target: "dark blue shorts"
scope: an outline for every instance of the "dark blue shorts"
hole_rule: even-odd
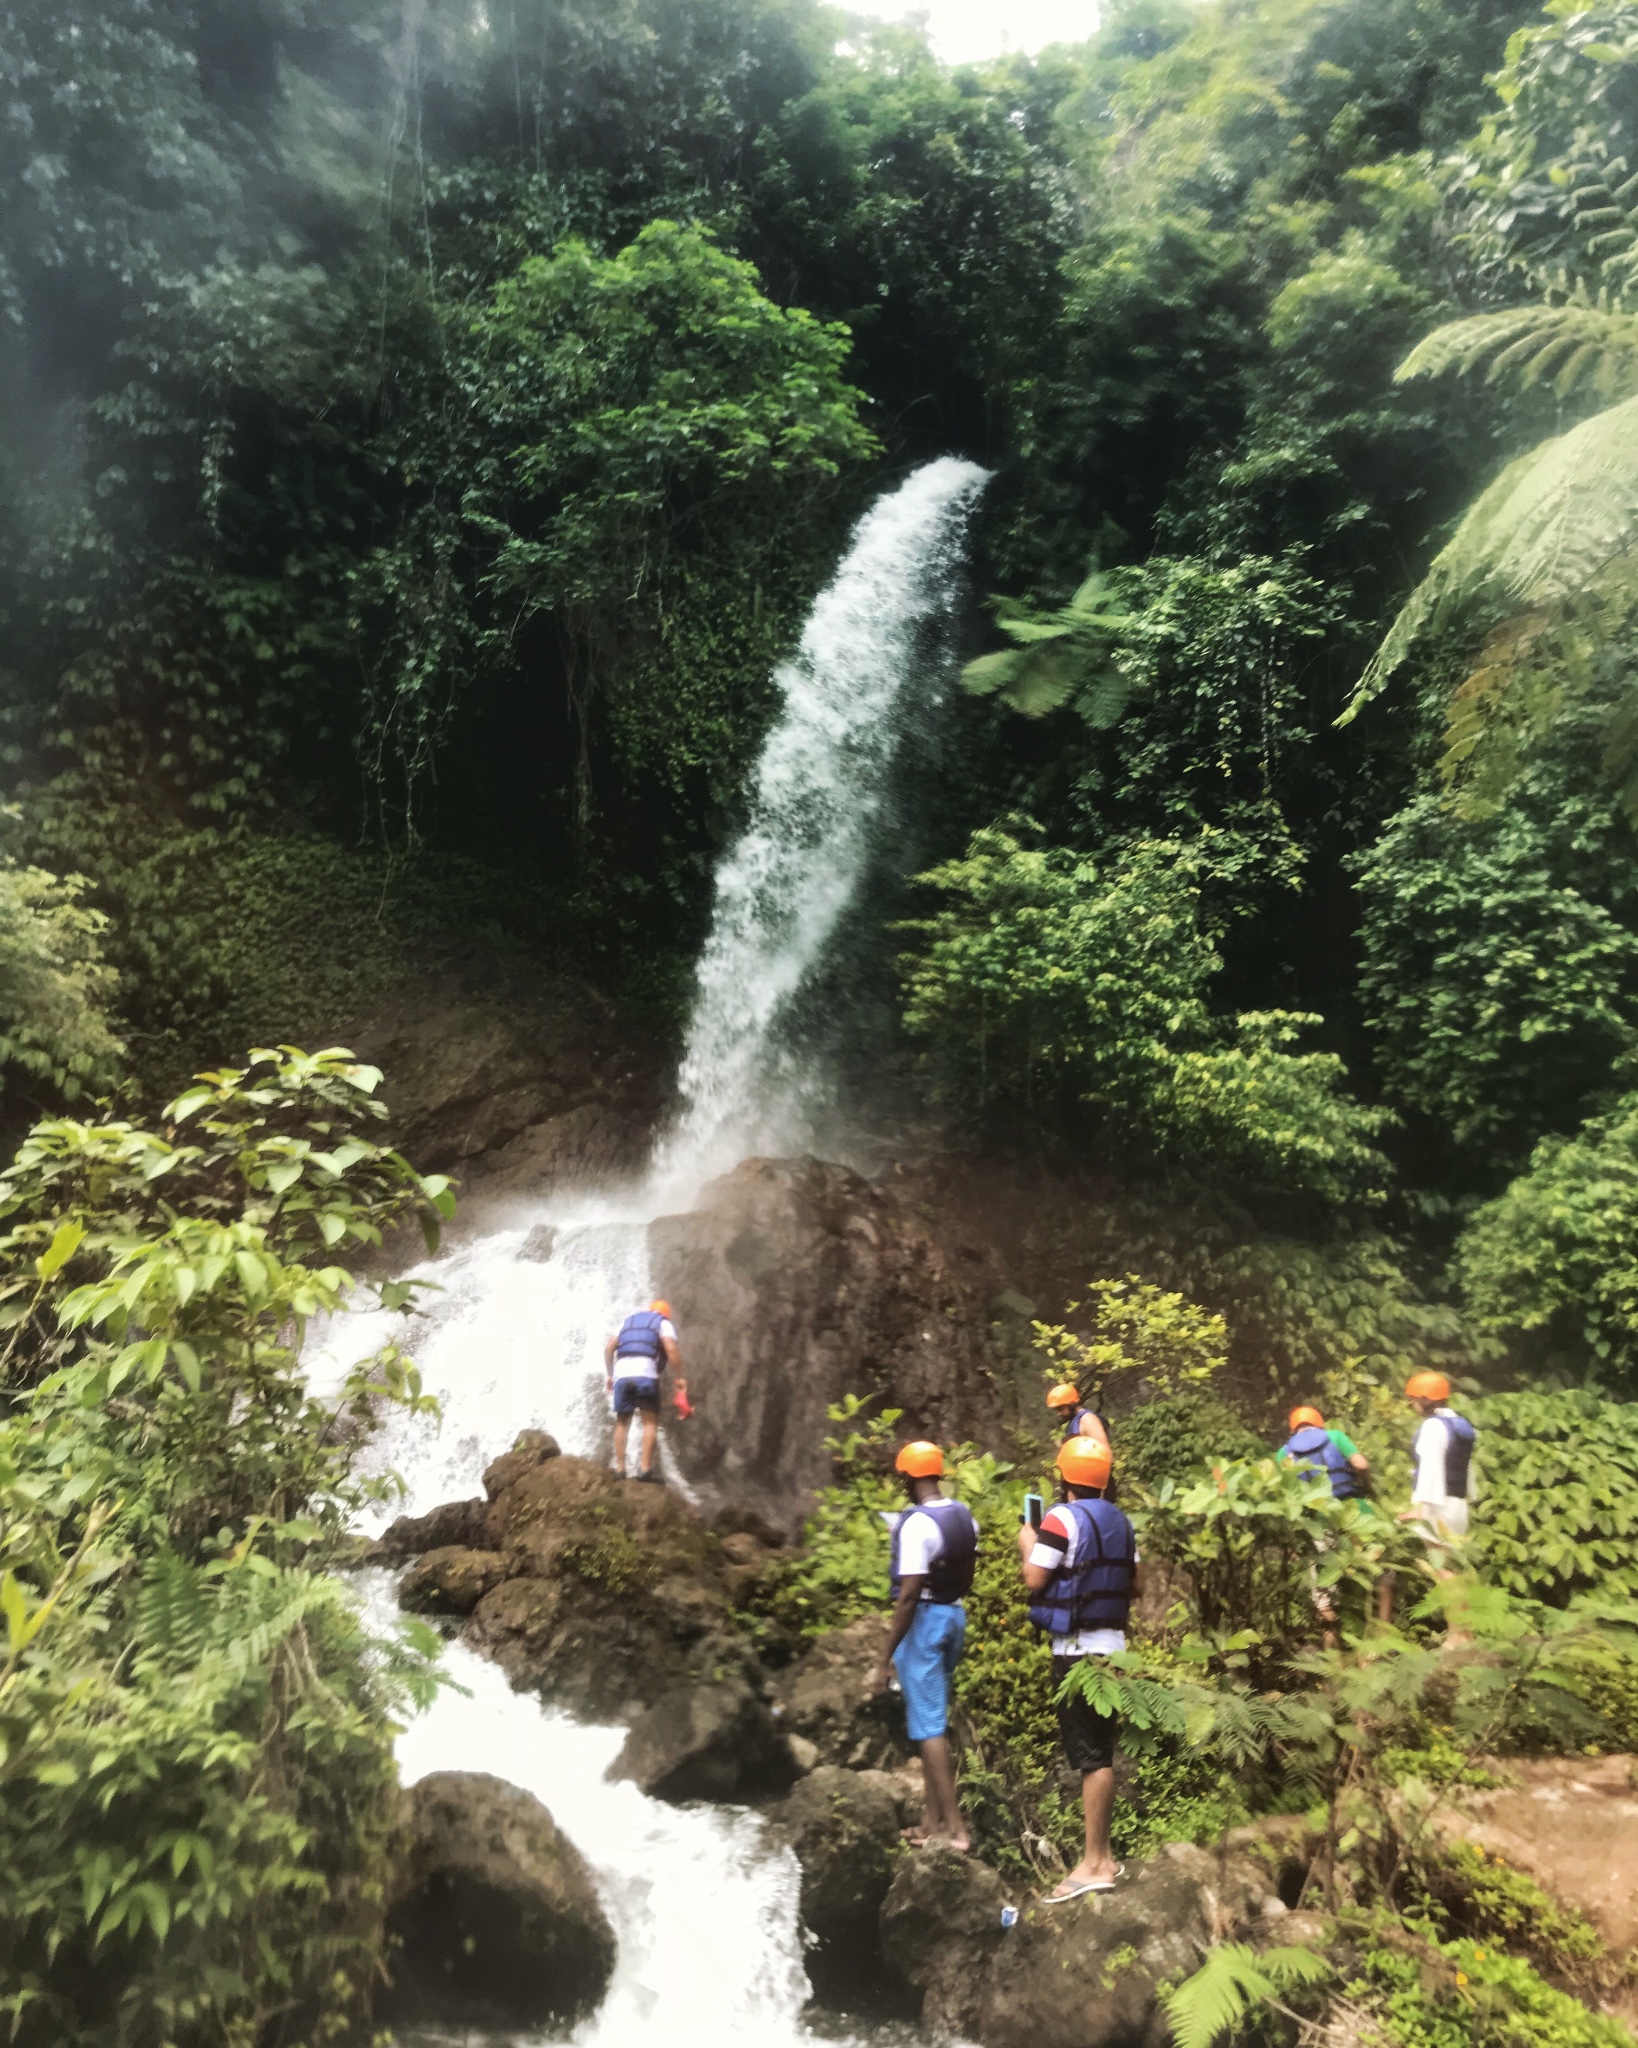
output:
[[[657,1378],[620,1377],[615,1379],[612,1391],[613,1414],[620,1419],[629,1419],[636,1411],[658,1414],[660,1403],[659,1382]]]

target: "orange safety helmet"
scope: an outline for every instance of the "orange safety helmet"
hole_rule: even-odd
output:
[[[1052,1388],[1045,1398],[1050,1410],[1079,1405],[1080,1396],[1077,1388],[1070,1383],[1060,1383]]]
[[[1058,1451],[1056,1469],[1068,1485],[1100,1490],[1108,1484],[1112,1470],[1113,1458],[1109,1447],[1094,1439],[1080,1436],[1067,1440]]]
[[[1301,1426],[1325,1427],[1324,1415],[1313,1405],[1301,1405],[1292,1409],[1288,1416],[1288,1428],[1294,1432]]]
[[[649,1312],[659,1314],[666,1319],[670,1319],[674,1316],[670,1303],[662,1299],[653,1299],[649,1305]]]
[[[1408,1398],[1438,1401],[1448,1400],[1451,1390],[1449,1380],[1440,1373],[1425,1371],[1412,1375],[1406,1382],[1405,1392]]]
[[[899,1451],[895,1463],[895,1468],[899,1473],[912,1478],[943,1476],[944,1462],[941,1449],[932,1442],[922,1440],[905,1444]]]

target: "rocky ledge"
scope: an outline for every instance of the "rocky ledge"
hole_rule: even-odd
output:
[[[404,1565],[404,1604],[462,1627],[468,1641],[502,1663],[514,1685],[594,1719],[626,1721],[630,1734],[612,1769],[660,1799],[756,1802],[802,1866],[801,1904],[816,1995],[835,2008],[920,2017],[932,2031],[1003,2048],[1158,2048],[1167,2033],[1157,1987],[1188,1972],[1216,1940],[1284,1938],[1294,1924],[1281,1898],[1294,1895],[1307,1857],[1299,1832],[1277,1825],[1241,1832],[1210,1852],[1174,1844],[1132,1871],[1117,1892],[1054,1906],[1016,1890],[976,1858],[907,1849],[900,1832],[919,1809],[919,1779],[903,1736],[902,1708],[869,1689],[886,1623],[870,1616],[821,1638],[783,1670],[767,1671],[732,1614],[735,1598],[773,1552],[769,1536],[714,1525],[670,1490],[619,1481],[603,1466],[562,1454],[550,1436],[528,1431],[484,1473],[484,1495],[392,1526],[377,1552]],[[418,1904],[398,1908],[399,1923],[417,1928],[417,1966],[459,1976],[461,1963],[424,1936],[430,1915],[445,1926],[466,1923],[419,1878]],[[580,1937],[577,1984],[595,1978],[596,1939]],[[472,1825],[495,1835],[488,1807]],[[1066,1981],[1085,1993],[1065,2003]],[[473,1898],[480,1879],[459,1878]]]

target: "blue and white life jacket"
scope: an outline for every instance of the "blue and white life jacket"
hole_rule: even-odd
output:
[[[1434,1419],[1444,1424],[1446,1431],[1445,1473],[1446,1498],[1468,1498],[1471,1463],[1476,1442],[1477,1428],[1471,1421],[1447,1407],[1435,1411]]]
[[[1129,1616],[1136,1562],[1135,1531],[1126,1515],[1105,1498],[1073,1499],[1053,1510],[1057,1516],[1073,1518],[1076,1525],[1075,1561],[1059,1568],[1028,1611],[1032,1624],[1053,1635],[1075,1635],[1088,1630],[1104,1628],[1125,1630]]]
[[[1361,1498],[1365,1494],[1361,1478],[1326,1429],[1313,1425],[1306,1425],[1293,1432],[1279,1454],[1300,1468],[1316,1473],[1323,1471],[1328,1475],[1333,1495],[1339,1499]]]
[[[616,1339],[616,1361],[629,1358],[641,1358],[649,1361],[655,1374],[663,1368],[664,1350],[661,1329],[664,1318],[656,1311],[638,1311],[628,1316],[622,1324]]]
[[[931,1562],[926,1578],[926,1594],[934,1604],[949,1604],[963,1599],[973,1583],[978,1535],[977,1524],[969,1508],[962,1502],[938,1497],[903,1512],[893,1526],[890,1551],[890,1577],[892,1598],[897,1601],[902,1577],[900,1562],[902,1529],[912,1514],[930,1515],[940,1529],[941,1547]]]
[[[1090,1416],[1102,1426],[1106,1437],[1110,1434],[1105,1419],[1099,1411],[1083,1406],[1076,1409],[1065,1426],[1062,1441],[1070,1441],[1080,1434],[1083,1421]]]

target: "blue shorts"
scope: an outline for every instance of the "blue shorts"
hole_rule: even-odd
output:
[[[615,1379],[612,1391],[613,1414],[619,1419],[628,1419],[638,1410],[657,1414],[661,1403],[658,1377],[621,1377]]]
[[[948,1728],[950,1682],[963,1651],[966,1626],[965,1608],[958,1602],[921,1602],[906,1634],[893,1656],[905,1702],[908,1738],[915,1743],[946,1734]]]

